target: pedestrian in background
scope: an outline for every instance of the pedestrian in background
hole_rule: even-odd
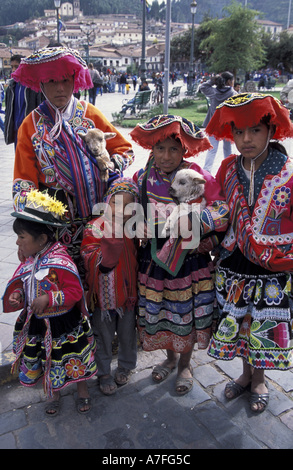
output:
[[[209,102],[207,115],[203,123],[203,127],[207,127],[208,124],[218,106],[227,99],[237,93],[233,87],[234,83],[234,78],[233,74],[227,71],[213,77],[200,85],[199,90],[205,95]],[[205,170],[211,172],[218,149],[219,142],[212,136],[210,136],[210,142],[213,148],[207,152],[204,167]],[[231,142],[224,140],[223,145],[224,159],[231,154]]]
[[[18,130],[23,121],[23,119],[41,103],[43,99],[41,92],[37,92],[28,87],[23,85],[11,78],[8,82],[5,95],[5,113],[4,130],[5,142],[7,145],[14,143],[16,149],[17,141]],[[25,56],[19,55],[12,55],[10,61],[12,73],[16,71],[20,64],[21,60]]]
[[[102,83],[100,75],[98,71],[94,68],[93,63],[89,63],[88,69],[89,67],[89,72],[93,85],[93,87],[89,89],[89,102],[94,105],[95,105],[96,98],[97,92],[98,87],[100,87]]]

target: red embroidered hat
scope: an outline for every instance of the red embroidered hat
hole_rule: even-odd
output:
[[[17,69],[12,75],[13,79],[23,85],[28,87],[37,92],[41,91],[40,85],[51,80],[58,81],[74,76],[74,93],[81,89],[88,89],[93,87],[93,85],[89,71],[85,61],[81,57],[77,51],[66,47],[58,47],[44,48],[36,52],[25,58],[21,59],[21,63]]]
[[[239,129],[256,126],[266,115],[270,118],[269,123],[277,127],[273,139],[278,140],[282,140],[293,136],[293,125],[290,119],[289,110],[282,105],[280,101],[271,95],[258,93],[244,93],[234,95],[219,105],[216,110],[206,129],[207,134],[214,137],[218,140],[227,140],[234,141],[232,131],[232,123]]]
[[[184,157],[190,157],[195,155],[212,147],[208,139],[200,128],[190,121],[180,116],[168,115],[159,115],[150,119],[147,123],[141,124],[137,124],[135,128],[130,133],[133,140],[144,148],[147,149],[152,149],[155,144],[163,141],[169,138],[175,138],[180,140],[182,146],[186,152]]]

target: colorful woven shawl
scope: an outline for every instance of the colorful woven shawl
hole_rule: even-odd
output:
[[[11,311],[8,300],[16,285],[18,280],[24,280],[25,294],[25,301],[24,308],[27,312],[24,325],[16,340],[14,347],[16,357],[13,363],[12,368],[13,373],[18,368],[21,355],[25,346],[33,313],[30,307],[32,300],[37,296],[35,278],[38,272],[43,269],[47,270],[50,268],[63,269],[69,271],[77,277],[81,283],[76,267],[69,256],[64,246],[58,242],[54,244],[46,247],[34,258],[32,257],[27,258],[25,262],[20,264],[8,284],[3,297],[3,311]],[[44,375],[44,388],[50,397],[52,397],[52,384],[49,375],[51,361],[52,337],[49,318],[61,315],[69,311],[61,307],[53,306],[55,307],[47,307],[39,318],[43,318],[46,328],[44,342],[46,357],[46,365]],[[88,318],[88,312],[85,303],[84,295],[80,302],[78,302],[78,306],[83,316]]]
[[[193,164],[183,160],[179,167],[172,174],[168,176],[155,165],[153,154],[151,153],[144,176],[146,183],[142,190],[142,199],[148,203],[145,209],[147,213],[149,227],[153,233],[151,245],[151,251],[153,260],[160,266],[174,276],[178,273],[189,250],[183,248],[183,243],[191,240],[180,237],[167,239],[159,238],[168,216],[172,211],[176,205],[169,193],[169,189],[177,171],[184,168],[188,168]]]
[[[277,236],[274,242],[259,243],[252,227],[250,210],[244,195],[242,186],[238,180],[236,159],[235,156],[227,164],[225,168],[224,185],[226,194],[226,198],[230,211],[230,218],[231,228],[233,232],[234,244],[231,244],[230,251],[237,244],[244,256],[252,262],[274,272],[287,271],[292,271],[293,267],[293,245],[288,245],[286,251],[277,245]],[[283,178],[279,178],[279,186],[282,187],[291,180],[292,186],[292,166],[290,169],[288,161],[283,168]],[[278,188],[271,188],[272,193],[270,198],[272,199]],[[254,212],[257,213],[257,203]],[[290,233],[290,239],[292,240],[292,233]]]
[[[44,146],[42,150],[47,153],[47,158],[51,161],[55,169],[57,181],[64,190],[75,197],[79,215],[82,219],[90,216],[94,205],[101,201],[109,183],[102,182],[100,178],[100,171],[94,158],[89,153],[85,144],[70,125],[69,123],[63,120],[61,133],[57,139],[52,142],[49,136],[49,133],[55,122],[55,111],[51,106],[47,100],[39,106],[38,111],[44,118],[44,139],[50,144],[54,146],[54,156],[52,156],[50,145]],[[111,179],[119,176],[111,171]]]

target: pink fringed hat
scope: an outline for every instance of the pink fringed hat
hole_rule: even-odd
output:
[[[23,85],[28,87],[37,92],[41,91],[41,83],[45,83],[51,80],[58,81],[74,76],[74,92],[78,92],[78,90],[88,89],[94,87],[86,64],[77,51],[66,47],[53,47],[51,48],[44,48],[34,53],[27,57],[22,59],[20,64],[16,71],[12,74],[13,79]]]
[[[218,140],[227,140],[234,141],[233,137],[231,124],[233,123],[237,129],[242,129],[248,127],[252,127],[259,124],[262,119],[267,116],[269,117],[269,123],[277,127],[272,139],[281,140],[288,138],[293,137],[293,125],[290,119],[289,110],[283,106],[279,100],[271,95],[258,93],[244,93],[234,95],[219,105],[214,113],[212,118],[206,128],[206,133]]]
[[[130,133],[133,140],[144,148],[147,149],[152,149],[154,145],[167,139],[168,138],[178,138],[186,152],[184,157],[190,157],[208,149],[212,148],[208,139],[200,128],[190,121],[182,117],[173,115],[159,115],[150,119],[147,123],[141,124],[137,124],[135,128]]]

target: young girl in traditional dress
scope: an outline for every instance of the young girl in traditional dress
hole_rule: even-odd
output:
[[[130,178],[118,178],[110,187],[105,196],[106,209],[104,215],[94,219],[86,225],[84,236],[81,247],[81,254],[83,258],[86,271],[86,278],[89,288],[87,297],[89,308],[93,313],[92,318],[93,328],[97,344],[96,359],[98,366],[99,386],[101,391],[106,395],[111,395],[115,393],[118,385],[124,385],[130,380],[131,371],[136,367],[137,353],[136,322],[137,288],[137,255],[136,244],[124,226],[133,213],[125,208],[129,205],[138,202],[138,187]],[[117,333],[118,343],[118,366],[113,377],[111,373],[112,351],[112,343],[116,332]]]
[[[163,382],[178,365],[178,371],[175,388],[178,395],[184,395],[193,388],[193,376],[190,360],[196,341],[199,349],[207,348],[211,334],[214,310],[214,268],[209,252],[218,242],[219,232],[225,231],[227,222],[227,207],[223,199],[219,186],[211,175],[200,168],[199,165],[186,159],[210,147],[209,141],[200,130],[191,122],[178,116],[168,115],[161,115],[153,118],[147,123],[137,125],[131,133],[132,138],[143,147],[152,150],[145,167],[133,176],[139,186],[142,204],[150,234],[146,243],[141,246],[139,256],[139,307],[138,326],[143,350],[150,351],[162,349],[167,350],[167,359],[154,368],[152,376],[156,383]],[[169,189],[177,172],[182,169],[194,169],[206,179],[204,196],[206,200],[206,207],[200,214],[193,228],[190,220],[182,222],[189,229],[184,233],[180,231],[177,237],[163,238],[160,233],[166,221],[166,213],[176,206],[176,200],[172,198]],[[201,239],[200,244],[189,248],[186,244],[188,233],[192,227]]]
[[[44,389],[48,397],[46,408],[46,415],[55,416],[59,412],[60,397],[59,390],[72,383],[77,383],[78,402],[77,410],[83,414],[90,410],[90,400],[85,380],[96,374],[97,368],[94,358],[95,341],[88,320],[88,315],[85,305],[83,289],[77,269],[65,248],[58,242],[54,241],[56,227],[62,227],[59,218],[65,211],[63,204],[45,194],[35,190],[28,194],[23,211],[12,213],[16,218],[12,227],[17,235],[17,241],[19,258],[23,260],[8,283],[3,299],[4,311],[8,312],[23,309],[16,321],[14,335],[14,351],[16,355],[13,370],[18,369],[20,382],[26,386],[33,386],[43,377]]]
[[[293,366],[292,316],[293,224],[292,217],[293,195],[293,166],[283,146],[270,139],[281,140],[293,136],[293,126],[289,118],[289,113],[275,97],[255,93],[235,95],[218,107],[206,130],[208,134],[212,135],[219,140],[228,139],[235,143],[240,155],[232,155],[223,161],[218,171],[216,178],[223,190],[230,210],[230,225],[226,235],[221,244],[220,257],[217,268],[216,289],[220,315],[220,321],[211,341],[208,352],[213,357],[224,360],[230,360],[237,356],[243,359],[243,373],[236,379],[227,384],[225,390],[226,397],[230,399],[237,397],[249,387],[251,391],[250,400],[251,411],[262,412],[268,405],[269,397],[264,370],[287,370]]]

